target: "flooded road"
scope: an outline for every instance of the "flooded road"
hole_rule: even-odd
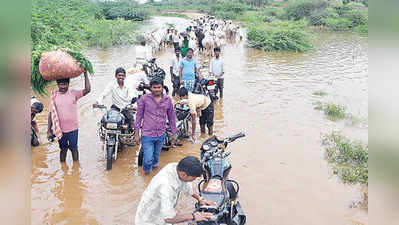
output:
[[[325,118],[322,112],[313,109],[315,101],[344,105],[348,112],[359,118],[368,119],[368,48],[367,39],[357,35],[317,32],[316,51],[304,54],[294,53],[269,53],[246,48],[243,42],[228,45],[221,49],[226,67],[224,101],[215,103],[215,133],[220,136],[228,136],[243,131],[247,136],[229,145],[233,155],[229,156],[233,167],[231,177],[240,182],[240,198],[247,217],[247,225],[255,225],[368,224],[367,213],[359,209],[349,209],[351,202],[360,196],[359,188],[345,185],[333,176],[324,158],[319,135],[339,131],[348,136],[367,142],[368,134],[367,126],[351,126],[344,122],[333,122]],[[105,161],[97,131],[97,123],[102,115],[101,111],[93,110],[91,106],[108,83],[114,79],[114,70],[120,66],[131,68],[135,60],[135,47],[131,46],[104,50],[90,50],[87,54],[94,66],[96,75],[91,78],[92,92],[79,101],[79,138],[80,164],[73,164],[69,152],[66,165],[60,165],[58,144],[46,142],[47,120],[47,111],[37,116],[42,146],[32,149],[32,169],[31,173],[32,191],[32,224],[116,224],[120,225],[133,224],[135,212],[142,193],[152,176],[145,176],[140,168],[134,168],[137,147],[126,148],[114,163],[112,171],[105,171]],[[169,162],[175,162],[188,155],[199,155],[199,144],[209,136],[201,135],[197,145],[185,141],[183,146],[160,154],[161,168]],[[166,85],[170,87],[169,64],[174,51],[170,48],[157,54],[158,64],[167,71]],[[151,29],[165,23],[172,23],[184,28],[184,18],[154,18],[147,28]],[[193,209],[193,200],[180,201],[179,209]],[[76,78],[71,83],[72,88],[84,88],[84,79]],[[323,90],[329,94],[324,97],[313,96],[313,91]],[[195,54],[197,61],[209,60]],[[48,106],[47,97],[40,100]],[[110,105],[110,99],[106,99],[105,104]]]

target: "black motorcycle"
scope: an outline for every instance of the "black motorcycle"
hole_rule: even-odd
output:
[[[164,81],[166,76],[166,72],[156,64],[156,60],[154,57],[153,59],[148,61],[147,63],[143,65],[144,70],[149,80],[151,80],[156,77],[160,78]],[[165,85],[164,84],[164,89],[165,89],[167,96],[169,92],[169,88]]]
[[[190,111],[187,105],[180,102],[177,102],[174,107],[176,114],[176,125],[178,132],[176,135],[176,142],[177,146],[183,138],[188,138],[189,136],[189,131],[191,128],[191,121],[192,119]],[[168,122],[167,121],[166,135],[164,143],[162,149],[165,151],[169,151],[171,144],[172,133]],[[138,157],[138,166],[142,166],[143,162],[143,151],[140,149]]]
[[[246,136],[242,133],[226,138],[222,140],[214,136],[204,142],[201,147],[201,161],[205,169],[204,176],[203,174],[204,179],[198,184],[198,188],[200,195],[203,199],[215,202],[216,206],[208,206],[196,204],[196,211],[211,213],[213,214],[211,220],[203,222],[198,222],[198,225],[217,225],[221,224],[234,225],[244,225],[246,222],[246,216],[243,211],[238,199],[239,185],[237,182],[228,178],[230,172],[232,168],[231,164],[225,159],[232,153],[226,150],[228,144],[236,140],[236,139]]]
[[[112,167],[112,159],[116,160],[118,151],[122,149],[124,145],[134,145],[134,136],[136,132],[133,128],[129,128],[129,126],[125,117],[119,110],[112,107],[108,110],[106,106],[102,105],[98,105],[98,108],[103,109],[106,111],[99,123],[99,135],[104,141],[103,149],[105,150],[104,154],[107,161],[106,165],[106,169],[111,171]],[[131,105],[128,105],[125,110],[130,110]]]
[[[176,142],[179,143],[184,138],[188,138],[189,136],[189,132],[191,128],[192,117],[191,116],[190,110],[187,104],[181,102],[177,102],[174,107],[176,115],[176,125],[178,132],[176,135]],[[172,134],[170,128],[169,123],[168,121],[166,131],[167,131],[163,147],[164,150],[168,151],[171,146],[171,142]]]

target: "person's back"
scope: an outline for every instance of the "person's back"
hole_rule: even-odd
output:
[[[181,65],[183,69],[182,74],[182,79],[185,80],[195,80],[195,71],[196,63],[195,59],[187,59],[187,57],[181,60]]]

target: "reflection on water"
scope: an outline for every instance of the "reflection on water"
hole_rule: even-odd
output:
[[[233,166],[232,177],[240,182],[241,189],[240,196],[244,209],[248,215],[248,224],[288,224],[346,224],[367,223],[367,213],[347,207],[360,194],[357,188],[343,185],[332,176],[324,159],[320,143],[320,134],[337,130],[349,136],[367,141],[367,129],[347,125],[343,122],[332,122],[326,119],[321,112],[313,110],[313,102],[320,101],[344,105],[348,112],[362,118],[367,118],[368,72],[367,39],[351,34],[317,33],[317,50],[306,54],[292,53],[269,53],[245,48],[243,43],[230,44],[221,50],[226,65],[225,88],[225,99],[215,104],[215,131],[217,135],[225,136],[244,131],[248,136],[230,145],[232,153],[230,159]],[[134,45],[104,50],[90,50],[87,54],[93,63],[96,75],[91,78],[93,92],[79,101],[79,131],[80,166],[73,165],[69,154],[66,165],[60,165],[58,143],[46,143],[47,111],[38,116],[42,146],[32,149],[32,224],[133,224],[135,212],[140,196],[152,176],[144,176],[141,170],[134,167],[137,147],[126,148],[114,163],[112,171],[105,171],[105,162],[101,143],[97,133],[97,124],[103,112],[91,109],[91,105],[108,83],[114,79],[114,70],[120,66],[127,68],[133,67],[135,56]],[[199,144],[209,136],[201,135],[196,145],[185,141],[183,146],[160,154],[161,167],[170,162],[175,162],[187,155],[199,155]],[[178,18],[161,18],[157,17],[145,29],[151,30],[157,27],[164,27],[166,23],[173,23],[180,27],[185,28],[185,20]],[[168,72],[173,52],[171,48],[156,55],[158,64]],[[192,200],[187,200],[179,206],[180,211],[193,209]],[[83,79],[77,78],[72,81],[72,88],[83,88]],[[313,91],[323,90],[329,94],[324,97],[313,96]],[[198,61],[210,60],[196,55]],[[171,88],[170,79],[167,75],[166,84]],[[43,102],[48,107],[48,99],[44,97]],[[110,105],[110,99],[106,99],[105,104]]]

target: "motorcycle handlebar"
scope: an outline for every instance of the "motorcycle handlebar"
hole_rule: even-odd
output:
[[[229,142],[232,142],[239,138],[245,137],[245,134],[241,132],[237,134],[227,138],[228,143]]]

